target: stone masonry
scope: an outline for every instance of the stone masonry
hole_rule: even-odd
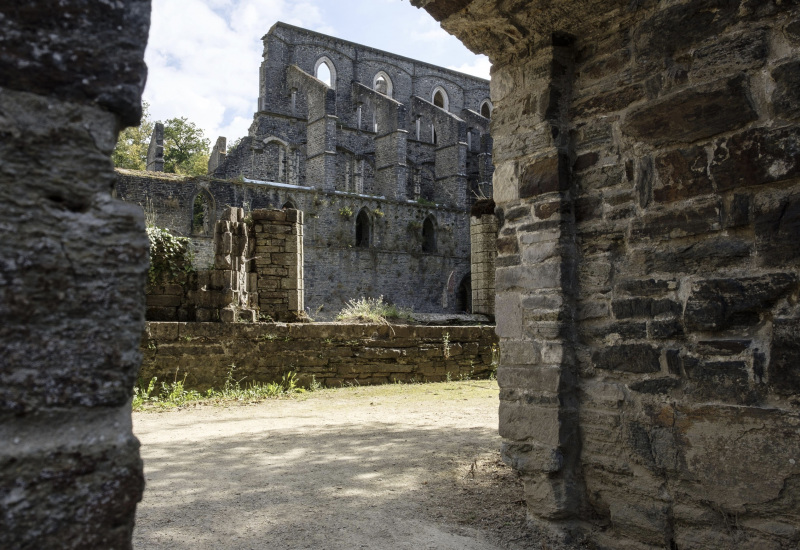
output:
[[[471,264],[472,313],[483,314],[493,317],[495,312],[495,270],[497,254],[497,241],[498,221],[494,213],[495,203],[491,200],[484,200],[476,203],[472,208],[470,222]]]
[[[0,548],[130,549],[136,504],[144,487],[138,442],[131,431],[130,399],[141,361],[139,344],[144,326],[144,298],[148,244],[141,208],[110,197],[115,176],[109,160],[119,128],[139,123],[141,112],[140,99],[146,73],[143,57],[149,25],[150,1],[140,0],[121,2],[66,0],[59,2],[0,2],[0,214],[0,447]]]
[[[800,61],[800,9],[795,2],[773,0],[569,1],[414,0],[475,51],[487,52],[493,63],[494,198],[500,223],[496,277],[496,315],[501,354],[500,428],[504,459],[523,475],[530,520],[563,543],[585,539],[597,548],[642,549],[795,548],[800,540],[800,437],[800,307],[800,200],[798,80]]]

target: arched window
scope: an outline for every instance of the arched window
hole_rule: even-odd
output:
[[[445,90],[441,86],[437,86],[433,91],[432,96],[432,101],[434,105],[443,109],[448,110],[449,108],[449,99],[447,94]]]
[[[361,209],[356,218],[355,236],[356,246],[363,248],[369,248],[371,243],[371,225],[370,218],[365,209]]]
[[[435,223],[430,215],[423,221],[422,232],[423,241],[422,244],[422,251],[426,253],[434,253],[437,251],[436,238],[436,232]]]
[[[210,234],[211,226],[211,218],[213,210],[212,206],[213,201],[207,191],[201,190],[194,199],[193,204],[191,230],[191,235],[206,235]]]
[[[324,82],[329,88],[336,89],[336,70],[332,61],[327,57],[322,57],[316,61],[314,72],[315,77]]]
[[[291,199],[289,200],[288,200],[283,204],[282,209],[297,209],[297,208]]]
[[[392,81],[388,74],[383,71],[379,71],[375,76],[373,80],[373,89],[376,91],[389,97],[393,97],[393,86]]]
[[[481,103],[480,110],[480,114],[485,118],[490,119],[493,107],[492,103],[487,99]]]
[[[437,134],[435,128],[435,127],[432,123],[431,128],[431,141],[433,144],[437,144],[438,140],[437,138]]]

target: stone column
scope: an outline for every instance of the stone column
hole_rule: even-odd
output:
[[[473,213],[470,218],[471,270],[472,304],[472,313],[487,315],[493,317],[495,313],[495,267],[497,252],[496,244],[498,224],[496,216],[492,213],[486,213],[476,212],[476,208],[485,202],[489,202],[494,205],[492,201],[481,201],[473,207]]]
[[[523,474],[529,514],[545,523],[576,518],[582,494],[579,473],[578,405],[576,375],[574,309],[576,246],[574,236],[575,226],[572,204],[574,196],[569,167],[570,149],[567,114],[571,91],[572,55],[570,46],[555,44],[540,49],[528,61],[524,72],[531,77],[531,87],[523,90],[511,85],[517,75],[511,68],[502,68],[494,73],[493,87],[504,87],[509,92],[496,102],[501,111],[525,108],[524,94],[535,94],[543,99],[536,111],[518,113],[532,132],[524,138],[539,145],[520,160],[512,144],[521,139],[516,133],[516,124],[494,124],[495,153],[494,199],[506,217],[497,240],[496,301],[497,332],[500,338],[501,362],[497,377],[501,388],[500,425],[503,459]]]
[[[120,128],[140,123],[140,100],[146,72],[143,57],[149,25],[150,1],[103,2],[59,1],[32,0],[0,3],[0,172],[0,382],[0,548],[130,548],[136,507],[144,486],[138,441],[132,434],[130,401],[141,360],[139,345],[144,327],[148,241],[141,207],[111,198],[116,176],[109,160]]]
[[[256,242],[255,257],[259,306],[261,315],[270,317],[274,320],[288,322],[305,320],[306,316],[304,310],[303,231],[303,212],[294,209],[276,210],[253,210],[254,229]]]
[[[164,172],[164,125],[160,122],[156,122],[154,125],[154,129],[149,143],[146,164],[146,171]]]

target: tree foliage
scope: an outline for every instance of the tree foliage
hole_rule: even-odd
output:
[[[210,141],[204,137],[203,131],[185,117],[168,119],[164,124],[164,172],[192,175],[203,175],[207,173]],[[140,126],[126,128],[120,133],[116,147],[111,157],[115,167],[137,170],[146,170],[148,148],[155,124],[150,118],[148,102],[143,102],[143,116]]]
[[[116,147],[112,154],[112,160],[115,167],[136,170],[146,170],[146,164],[149,141],[153,131],[154,123],[150,120],[149,109],[149,104],[143,101],[143,115],[141,124],[138,126],[125,128],[119,135]]]
[[[210,140],[204,137],[203,131],[185,117],[168,119],[164,124],[164,168],[165,172],[193,175],[199,175],[206,174],[209,154]]]

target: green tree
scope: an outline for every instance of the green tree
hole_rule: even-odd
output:
[[[207,164],[209,156],[210,141],[204,137],[203,131],[185,117],[168,119],[164,124],[164,168],[165,172],[193,175],[202,175],[207,173]]]
[[[112,160],[115,167],[136,170],[145,170],[149,143],[153,131],[154,123],[150,120],[149,109],[149,104],[143,101],[143,114],[140,126],[125,128],[119,135],[115,149],[112,154]]]

